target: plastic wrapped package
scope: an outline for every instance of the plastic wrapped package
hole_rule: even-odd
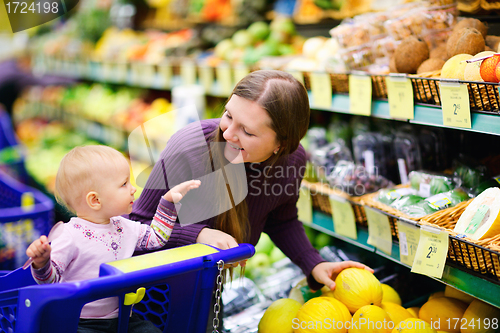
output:
[[[328,144],[328,142],[326,134],[326,129],[325,129],[321,127],[311,127],[307,132],[306,137],[308,149],[309,152],[313,151],[320,147],[324,146]]]
[[[454,175],[461,179],[462,183],[462,187],[466,189],[468,193],[473,193],[476,188],[483,182],[487,180],[488,175],[488,171],[486,166],[478,164],[477,162],[472,161],[472,159],[460,155],[459,159],[453,161]]]
[[[412,8],[403,15],[395,17],[385,22],[384,25],[389,34],[396,40],[401,40],[407,37],[412,36],[420,37],[441,31],[451,29],[455,24],[458,13],[455,4],[442,6],[430,7],[423,6]]]
[[[405,204],[400,207],[396,208],[406,214],[412,217],[419,218],[446,208],[453,207],[461,202],[469,199],[469,197],[465,191],[461,187],[453,190],[442,193],[439,193],[427,198],[421,200],[412,204],[408,203],[412,200],[407,200],[406,204]],[[397,201],[404,199],[402,198],[393,203],[394,206]]]
[[[362,165],[370,175],[380,175],[386,177],[387,175],[387,162],[385,154],[384,141],[381,134],[377,132],[365,132],[367,133],[362,133],[355,136],[352,141],[354,157],[356,164]]]
[[[421,152],[422,168],[426,170],[436,171],[446,169],[447,154],[446,141],[446,137],[443,128],[425,128],[425,127],[420,130],[418,135],[420,151]]]
[[[457,176],[427,171],[420,170],[418,171],[413,171],[409,173],[409,178],[411,187],[417,190],[418,195],[426,198],[436,194],[446,192],[461,186],[461,179]]]
[[[351,196],[359,196],[377,191],[382,188],[388,187],[394,185],[384,177],[378,174],[371,174],[361,165],[346,161],[341,161],[336,164],[334,170],[328,175],[328,180],[331,187],[342,191]]]
[[[372,42],[372,37],[370,34],[370,23],[365,21],[356,21],[352,19],[347,19],[342,21],[339,25],[331,29],[329,32],[332,38],[336,39],[338,43],[341,48],[350,48],[366,44]]]
[[[404,127],[396,133],[394,141],[394,150],[398,168],[399,180],[401,184],[405,184],[409,182],[408,173],[415,170],[419,170],[422,168],[421,155],[419,145],[418,137],[412,133],[411,128]]]
[[[341,139],[311,151],[311,161],[314,167],[317,176],[320,181],[325,180],[328,175],[332,172],[335,166],[338,162],[342,160],[349,161],[353,161],[351,153],[349,149]]]

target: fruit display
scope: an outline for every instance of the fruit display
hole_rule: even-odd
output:
[[[241,29],[235,32],[232,37],[221,41],[215,46],[214,55],[215,59],[206,59],[210,63],[217,63],[218,59],[234,64],[241,63],[248,65],[254,65],[264,58],[271,56],[285,56],[300,53],[302,49],[303,38],[298,35],[294,23],[290,18],[284,17],[277,17],[269,23],[262,21],[255,22],[249,25],[247,29]]]

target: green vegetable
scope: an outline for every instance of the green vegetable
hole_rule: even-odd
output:
[[[430,183],[431,188],[430,192],[432,196],[433,195],[449,191],[452,189],[452,185],[450,181],[445,178],[437,177],[432,177]]]
[[[424,198],[420,196],[412,194],[408,195],[406,195],[394,201],[390,206],[394,208],[400,210],[404,207],[415,205],[420,202],[424,200]]]

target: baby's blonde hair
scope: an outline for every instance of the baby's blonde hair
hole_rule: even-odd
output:
[[[56,176],[55,189],[55,196],[57,201],[75,213],[78,202],[82,202],[89,191],[98,191],[99,182],[107,171],[115,165],[117,161],[125,158],[120,152],[110,147],[101,145],[88,145],[74,148],[64,156],[61,162]]]

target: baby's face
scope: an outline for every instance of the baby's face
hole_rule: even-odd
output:
[[[131,213],[134,200],[134,193],[136,192],[136,188],[130,183],[130,170],[129,165],[125,159],[109,164],[109,169],[101,174],[101,180],[99,193],[99,197],[101,201],[101,213],[107,218]]]

